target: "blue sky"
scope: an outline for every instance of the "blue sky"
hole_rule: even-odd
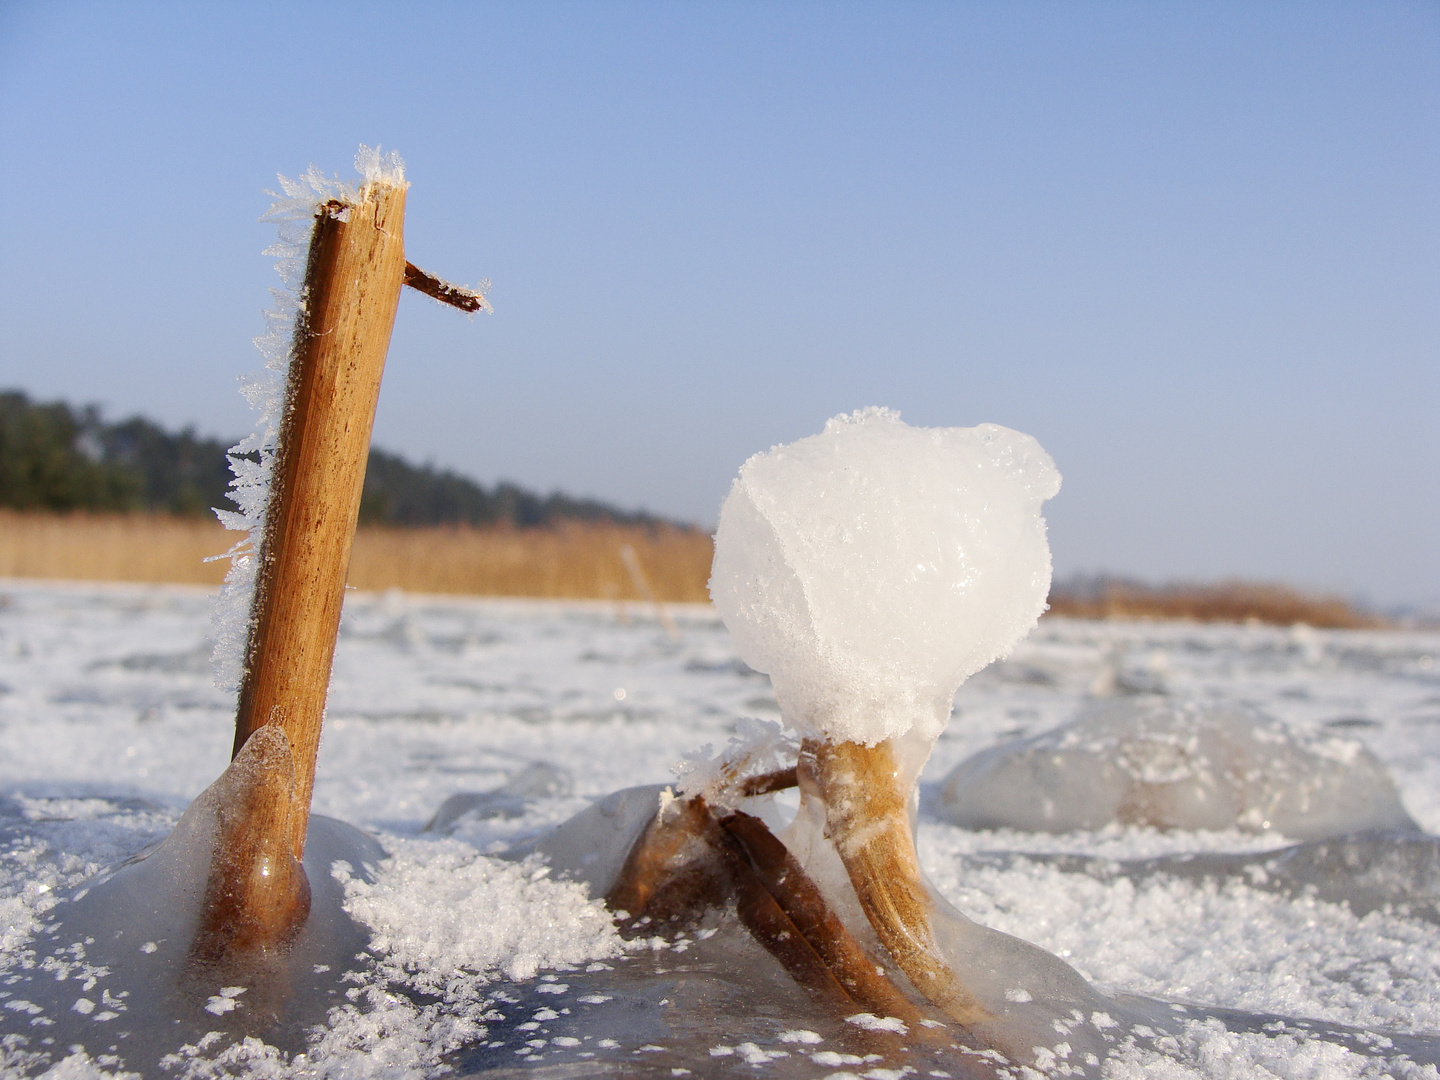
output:
[[[1106,570],[1162,580],[1246,576],[1332,590],[1383,604],[1440,602],[1440,11],[1433,3],[1178,3],[764,4],[168,4],[0,3],[0,141],[10,162],[0,235],[0,384],[229,435],[252,425],[235,380],[260,363],[251,345],[272,283],[265,189],[312,163],[347,175],[360,142],[400,150],[412,179],[406,245],[413,262],[461,282],[491,277],[496,314],[471,321],[411,295],[401,305],[376,424],[377,444],[476,476],[595,496],[709,524],[736,468],[752,452],[817,431],[830,414],[879,403],[925,425],[1007,424],[1038,436],[1066,478],[1048,514],[1057,572]]]

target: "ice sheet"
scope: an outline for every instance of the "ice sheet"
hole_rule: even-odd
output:
[[[705,743],[725,747],[742,717],[778,718],[770,682],[745,668],[709,609],[679,609],[680,641],[644,619],[622,624],[609,606],[354,594],[348,599],[318,777],[315,809],[373,832],[394,859],[375,869],[370,950],[348,1001],[304,1064],[242,1045],[228,1059],[237,1073],[422,1076],[446,1062],[462,1073],[514,1068],[589,1074],[814,1076],[902,1066],[874,1060],[775,974],[764,975],[765,955],[717,922],[715,935],[579,963],[556,952],[531,980],[511,981],[505,964],[535,949],[519,934],[488,950],[460,933],[499,903],[587,925],[576,892],[519,877],[516,865],[479,860],[560,822],[621,787],[670,782],[672,767]],[[1365,891],[1312,891],[1254,872],[1290,849],[1285,838],[1239,832],[1114,826],[1058,834],[967,830],[922,816],[918,840],[926,871],[947,899],[974,918],[1062,957],[1102,988],[1184,1004],[1172,1042],[1141,1039],[1112,1055],[1109,1075],[1245,1076],[1405,1074],[1402,1053],[1423,1064],[1440,1060],[1440,926],[1424,910],[1376,901],[1376,890],[1408,881],[1411,898],[1433,895],[1422,849],[1384,840],[1378,855],[1414,859],[1412,875],[1371,875]],[[228,760],[234,699],[212,688],[206,662],[207,595],[186,589],[0,582],[0,962],[11,972],[53,910],[53,898],[168,833],[185,806]],[[1125,698],[1128,688],[1264,711],[1304,735],[1356,740],[1387,767],[1407,811],[1430,834],[1440,830],[1440,635],[1046,620],[1013,654],[965,683],[925,775],[937,780],[974,752],[1058,727],[1105,692]],[[574,790],[515,797],[502,815],[461,814],[448,837],[420,831],[450,795],[498,789],[539,760],[573,775]],[[0,1006],[0,1034],[44,1038],[23,1009]],[[33,1046],[9,1046],[5,1074],[24,1072]],[[714,965],[736,955],[751,965],[736,983]],[[458,971],[437,995],[408,980]],[[197,1075],[216,1068],[214,1046],[186,1060]],[[90,1067],[115,1072],[99,1045],[86,1047]],[[431,899],[434,880],[455,884],[441,904]],[[796,1030],[815,1031],[821,1044],[783,1040]]]

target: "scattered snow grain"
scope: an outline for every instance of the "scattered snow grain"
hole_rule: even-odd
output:
[[[388,838],[384,841],[391,854],[378,868],[373,885],[337,869],[336,876],[344,883],[347,912],[373,931],[372,948],[406,973],[409,984],[436,993],[455,977],[527,981],[543,970],[621,955],[623,946],[609,915],[600,902],[589,898],[583,886],[535,875],[535,865],[505,862],[482,855],[466,844],[455,840],[423,841]],[[562,984],[546,984],[539,988],[557,994],[569,989]]]

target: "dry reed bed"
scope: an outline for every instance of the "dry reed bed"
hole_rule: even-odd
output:
[[[1070,593],[1063,589],[1053,590],[1049,600],[1051,613],[1073,617],[1095,619],[1152,619],[1234,623],[1251,621],[1284,626],[1300,623],[1319,628],[1357,629],[1389,626],[1388,620],[1360,611],[1337,597],[1309,595],[1278,585],[1231,581],[1207,585],[1180,585],[1153,587],[1130,583],[1108,583],[1086,593]]]
[[[646,584],[660,601],[704,603],[712,551],[710,537],[695,530],[594,525],[571,525],[551,530],[362,527],[357,533],[348,582],[361,589],[485,595],[642,600]],[[39,514],[0,510],[0,577],[219,584],[228,564],[203,560],[228,549],[239,537],[212,520],[151,515]],[[632,548],[644,580],[638,583],[621,556],[625,546]]]
[[[568,525],[553,529],[397,528],[362,528],[357,534],[348,580],[359,589],[397,588],[418,592],[590,599],[643,599],[647,585],[659,600],[673,602],[708,602],[707,584],[713,548],[709,535],[693,530],[595,525]],[[635,581],[621,553],[627,545],[633,549],[643,580]]]
[[[226,551],[237,537],[211,519],[145,515],[48,514],[0,510],[0,575],[13,577],[201,584],[216,585],[224,578],[226,562],[204,563],[204,558]]]
[[[704,602],[713,548],[710,537],[696,530],[575,524],[555,529],[398,528],[362,526],[357,535],[348,582],[363,589],[502,596],[643,600],[646,583],[658,599],[671,602]],[[225,550],[238,538],[212,520],[145,515],[56,515],[0,510],[0,576],[218,585],[228,564],[202,560]],[[1108,582],[1083,592],[1054,591],[1050,599],[1052,613],[1081,618],[1143,618],[1233,622],[1253,620],[1282,626],[1301,622],[1317,627],[1360,628],[1386,625],[1384,621],[1331,597],[1310,596],[1281,586],[1234,582],[1211,585],[1152,587],[1126,582]],[[621,553],[626,545],[632,547],[645,583],[636,582]]]

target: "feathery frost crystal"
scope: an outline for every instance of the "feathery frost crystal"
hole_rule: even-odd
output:
[[[213,666],[218,688],[237,690],[244,674],[244,653],[249,636],[260,546],[263,538],[297,320],[304,304],[303,287],[309,244],[319,206],[332,200],[351,204],[360,196],[356,185],[326,176],[314,164],[297,179],[277,176],[282,192],[260,220],[275,222],[279,240],[263,253],[274,257],[283,286],[271,290],[274,307],[264,313],[266,331],[254,341],[265,361],[264,370],[242,380],[242,393],[259,414],[254,431],[228,452],[233,474],[229,496],[238,510],[214,510],[226,528],[248,534],[221,557],[232,560],[212,616]],[[404,184],[404,164],[397,153],[361,146],[354,162],[362,185],[378,182]]]

